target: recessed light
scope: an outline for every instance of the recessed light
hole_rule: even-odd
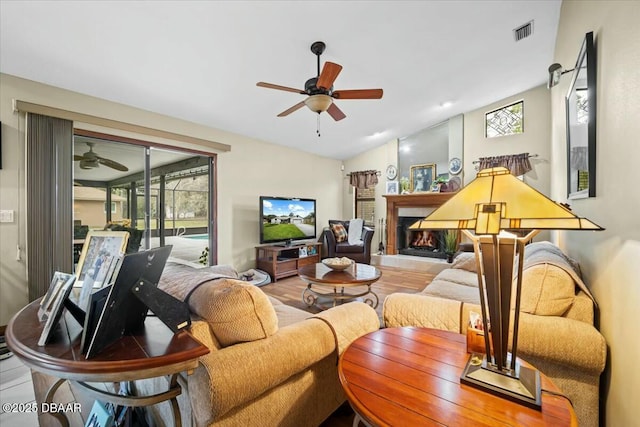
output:
[[[371,136],[370,134],[370,138],[376,138],[382,136],[387,132],[383,131],[376,131],[378,132],[374,132]]]
[[[441,109],[442,108],[447,108],[452,106],[454,104],[450,101],[446,101],[440,104]]]

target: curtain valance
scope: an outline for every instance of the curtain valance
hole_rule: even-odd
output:
[[[359,189],[363,189],[370,188],[374,186],[378,183],[377,172],[376,170],[369,170],[365,171],[350,172],[350,184],[355,187]]]
[[[521,153],[521,154],[484,157],[479,158],[479,170],[495,167],[504,167],[510,170],[511,174],[518,176],[524,174],[532,169],[529,159],[529,153]]]

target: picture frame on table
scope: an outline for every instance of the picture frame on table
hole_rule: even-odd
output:
[[[53,276],[47,292],[40,302],[40,307],[38,311],[38,318],[40,322],[46,321],[50,315],[53,304],[58,294],[66,282],[70,280],[75,280],[75,275],[56,271]]]
[[[82,287],[86,284],[91,284],[91,288],[100,288],[104,285],[109,283],[118,264],[118,262],[126,251],[129,235],[128,231],[89,231],[85,239],[80,257],[76,269],[76,278],[75,287]]]
[[[399,182],[397,181],[387,181],[386,184],[386,194],[399,194]]]
[[[56,286],[57,291],[51,297],[50,310],[49,310],[46,318],[44,327],[40,336],[38,343],[39,346],[44,346],[49,342],[53,335],[54,330],[60,319],[64,310],[64,302],[69,296],[73,287],[73,284],[76,279],[76,275],[68,275],[70,276],[60,287]]]
[[[426,164],[414,165],[410,167],[410,192],[429,192],[431,188],[431,185],[436,178],[436,165],[432,163],[430,164]]]

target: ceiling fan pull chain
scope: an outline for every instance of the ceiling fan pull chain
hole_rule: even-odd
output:
[[[317,136],[320,137],[321,137],[320,130],[320,112],[318,112],[317,119]]]

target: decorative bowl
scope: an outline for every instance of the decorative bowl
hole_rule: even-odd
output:
[[[340,258],[327,258],[322,260],[322,263],[326,266],[334,270],[343,270],[349,267],[353,264],[353,260],[345,257]]]

